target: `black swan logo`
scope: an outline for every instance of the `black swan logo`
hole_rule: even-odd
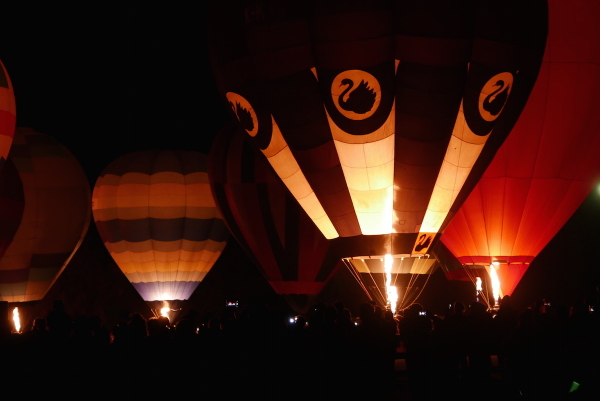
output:
[[[514,77],[510,72],[503,72],[490,78],[483,87],[479,96],[479,111],[482,118],[486,121],[490,122],[496,120],[501,113],[509,98],[512,89]]]
[[[258,119],[255,111],[249,102],[245,98],[238,94],[233,92],[229,92],[225,95],[233,112],[241,127],[246,130],[248,134],[254,137],[258,132]]]
[[[348,85],[346,89],[339,95],[338,103],[341,108],[347,111],[351,111],[360,114],[364,114],[370,111],[375,103],[376,95],[374,90],[369,87],[368,83],[363,80],[360,83],[353,91],[348,94],[349,91],[354,87],[354,81],[348,78],[344,78],[339,86]],[[348,93],[347,100],[344,99]]]
[[[251,113],[238,102],[234,106],[233,102],[229,102],[232,109],[238,120],[240,124],[246,131],[251,132],[254,130],[254,122]]]
[[[381,98],[381,88],[378,79],[368,72],[361,70],[347,70],[338,74],[333,80],[331,84],[331,93],[333,103],[338,112],[342,114],[345,118],[356,121],[368,119],[379,109]]]
[[[414,249],[417,253],[422,251],[422,250],[426,249],[430,246],[431,242],[431,237],[425,234],[422,234],[419,238],[418,242]]]
[[[482,107],[493,116],[498,116],[498,115],[504,106],[508,97],[508,94],[510,90],[510,85],[505,85],[505,82],[502,80],[498,80],[494,86],[499,87],[495,91],[488,95],[483,102]]]

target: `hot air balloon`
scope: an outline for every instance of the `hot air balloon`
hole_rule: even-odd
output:
[[[318,229],[283,185],[261,154],[251,147],[245,137],[245,133],[229,123],[220,132],[213,144],[209,158],[209,176],[217,204],[229,229],[262,273],[276,293],[282,295],[294,310],[305,313],[313,297],[319,293],[341,265],[339,256],[332,248],[329,242]]]
[[[501,290],[500,295],[511,295],[530,264],[566,222],[588,195],[600,178],[600,122],[597,117],[600,101],[597,95],[600,90],[600,29],[596,21],[600,11],[600,3],[584,1],[561,1],[549,0],[549,33],[540,74],[527,104],[518,122],[479,182],[443,234],[442,242],[458,259],[463,267],[446,269],[448,279],[468,280],[478,276],[488,279],[488,273],[497,274]]]
[[[95,223],[104,244],[119,267],[145,301],[158,301],[187,300],[216,262],[225,247],[229,234],[215,205],[208,180],[205,155],[198,152],[175,150],[156,150],[135,152],[120,157],[107,166],[96,181],[92,196],[92,208]]]
[[[16,110],[13,87],[7,72],[2,62],[0,60],[0,169],[1,169],[7,158],[13,139],[15,130],[16,118]]]
[[[72,256],[79,247],[88,229],[90,217],[90,190],[88,180],[80,164],[66,148],[53,138],[29,128],[17,128],[8,161],[3,171],[15,168],[20,179],[13,188],[16,198],[14,209],[18,217],[19,203],[18,193],[22,191],[24,203],[20,224],[11,242],[0,261],[0,301],[21,302],[36,301],[42,299],[69,262]]]
[[[383,259],[386,254],[395,258],[424,257],[471,190],[520,115],[538,74],[547,30],[546,1],[533,1],[525,8],[517,1],[449,2],[442,0],[430,2],[399,1],[391,2],[282,2],[274,1],[217,3],[211,11],[210,36],[211,61],[220,91],[239,127],[246,131],[254,146],[259,148],[281,180],[327,239],[350,264],[357,259]]]

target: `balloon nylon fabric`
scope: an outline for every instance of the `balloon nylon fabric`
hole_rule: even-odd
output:
[[[549,0],[549,30],[545,54],[539,76],[528,102],[515,127],[479,182],[443,234],[442,241],[464,265],[488,265],[494,261],[500,261],[497,271],[504,295],[512,293],[529,265],[561,228],[589,194],[600,178],[600,121],[597,116],[600,105],[600,30],[596,20],[600,14],[600,1],[561,1]],[[447,274],[449,278],[466,279],[460,270],[450,270]]]
[[[279,180],[261,154],[251,147],[245,137],[245,133],[230,124],[225,126],[216,138],[210,153],[209,164],[210,179],[216,201],[232,233],[261,271],[277,294],[318,294],[341,265],[339,256],[334,252],[329,243]]]
[[[448,2],[444,0],[423,2],[405,1],[379,2],[264,2],[253,4],[241,1],[217,2],[211,11],[210,30],[211,59],[219,89],[240,129],[244,130],[315,224],[344,256],[373,256],[387,254],[424,255],[475,184],[520,114],[538,73],[547,30],[546,2],[533,0],[527,7],[516,1]]]
[[[17,169],[12,161],[8,158],[0,172],[0,259],[3,255],[11,243],[21,223],[25,205],[25,198],[23,190],[23,184],[21,180]]]
[[[0,170],[7,159],[14,136],[16,120],[16,108],[13,87],[7,72],[2,62],[0,60]]]
[[[214,203],[206,170],[206,156],[198,152],[157,150],[153,151],[136,152],[122,156],[106,167],[95,184],[93,195],[93,215],[100,235],[114,260],[145,301],[188,299],[192,294],[220,256],[226,244],[229,234]]]
[[[24,198],[24,207],[20,224],[11,242],[0,261],[0,300],[11,302],[28,302],[42,299],[66,266],[82,242],[89,226],[91,211],[90,189],[87,177],[79,163],[69,151],[52,137],[27,128],[17,128],[8,161],[15,166],[19,176]]]

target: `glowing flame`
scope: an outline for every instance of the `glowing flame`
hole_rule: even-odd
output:
[[[167,301],[163,301],[163,306],[160,310],[161,316],[163,316],[169,318],[168,312],[172,311],[171,310],[171,309],[168,302]]]
[[[477,292],[481,292],[482,290],[482,279],[480,277],[476,277],[476,290]]]
[[[500,285],[500,281],[496,272],[494,265],[490,265],[489,273],[491,280],[492,290],[496,307],[498,304],[498,300],[500,297],[500,291],[501,293]]]
[[[392,282],[391,275],[393,263],[393,259],[390,254],[386,254],[384,258],[384,266],[385,276],[386,290],[387,300],[391,310],[394,316],[396,312],[396,308],[398,300],[398,295],[397,288],[391,284]]]
[[[20,333],[21,329],[20,319],[19,316],[19,312],[17,307],[16,306],[13,310],[13,319],[15,330],[18,333]]]

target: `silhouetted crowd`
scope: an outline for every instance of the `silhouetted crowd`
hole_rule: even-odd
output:
[[[362,304],[356,317],[342,302],[313,304],[305,315],[296,315],[286,310],[271,310],[267,305],[259,303],[200,316],[194,309],[172,321],[164,316],[147,318],[123,309],[118,324],[108,328],[98,316],[70,316],[59,300],[45,317],[36,318],[31,329],[19,334],[3,335],[0,340],[3,381],[21,385],[34,382],[52,384],[69,382],[111,384],[130,386],[151,385],[173,389],[194,388],[198,395],[213,391],[225,399],[260,390],[266,399],[313,398],[325,389],[345,398],[367,391],[371,399],[437,399],[448,396],[477,399],[594,399],[600,388],[600,321],[593,302],[577,302],[570,307],[553,306],[543,300],[520,312],[512,306],[510,297],[505,296],[497,310],[488,310],[484,304],[455,302],[443,313],[431,314],[415,303],[397,315],[370,303]],[[408,389],[402,397],[397,387]],[[96,392],[108,391],[99,386]]]

